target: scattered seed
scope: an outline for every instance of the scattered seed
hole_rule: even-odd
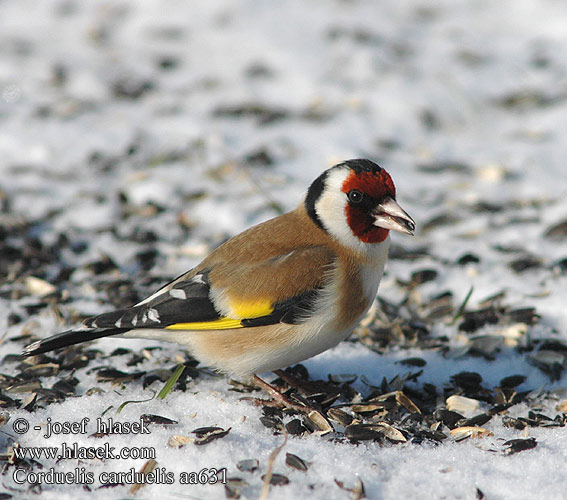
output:
[[[452,395],[446,399],[446,403],[448,410],[456,412],[464,415],[468,413],[469,414],[479,410],[481,405],[479,401],[477,400],[457,395]]]
[[[495,308],[491,307],[474,311],[467,311],[462,314],[463,322],[458,326],[459,330],[467,332],[473,332],[488,324],[496,324],[500,319]]]
[[[345,412],[337,408],[330,408],[327,412],[327,416],[332,420],[339,423],[344,426],[350,425],[353,421],[353,417]]]
[[[157,460],[151,459],[144,464],[140,470],[140,474],[141,473],[145,475],[149,474],[154,471],[157,466]],[[137,483],[133,484],[129,490],[130,494],[135,495],[138,491],[140,489],[146,484],[142,482],[143,483]]]
[[[493,415],[488,413],[483,413],[467,419],[461,420],[458,425],[465,426],[481,426],[485,424],[490,421]]]
[[[178,422],[169,418],[157,415],[151,414],[142,414],[140,418],[143,422],[150,424],[167,425],[173,425],[178,424]],[[197,431],[192,431],[195,433]]]
[[[17,382],[10,386],[6,387],[6,391],[11,392],[17,394],[22,394],[28,392],[34,392],[38,391],[42,388],[39,380],[32,380],[28,381],[24,380],[24,381]]]
[[[230,433],[231,427],[225,430],[221,428],[217,427],[202,427],[204,428],[199,428],[192,431],[193,433],[197,434],[197,439],[194,441],[195,445],[204,445],[209,443],[213,441],[224,437]]]
[[[532,360],[539,364],[549,366],[556,364],[562,365],[565,361],[565,355],[559,352],[554,351],[550,350],[541,350],[531,356]]]
[[[323,435],[334,431],[333,427],[328,421],[319,411],[313,410],[308,415],[304,416],[304,425],[309,429],[319,433]]]
[[[417,169],[423,172],[431,174],[446,173],[448,172],[463,173],[467,174],[472,172],[472,167],[468,164],[462,162],[456,161],[440,161],[432,163],[426,164],[421,164],[417,165]]]
[[[458,387],[468,390],[475,391],[480,389],[480,385],[482,381],[482,377],[478,373],[474,372],[461,372],[456,374],[451,377],[451,381]]]
[[[168,446],[172,447],[173,448],[180,448],[190,443],[195,441],[195,438],[185,436],[181,435],[174,435],[169,438],[168,442]]]
[[[24,281],[26,289],[30,294],[39,297],[43,297],[54,293],[58,290],[54,285],[44,280],[37,277],[31,276],[27,276]]]
[[[476,255],[471,253],[466,253],[457,259],[456,263],[461,266],[464,266],[473,263],[478,263],[480,262],[480,258]]]
[[[508,376],[501,379],[499,384],[501,388],[512,388],[516,387],[520,385],[525,381],[527,377],[523,375],[511,375],[513,376]]]
[[[457,423],[465,418],[460,414],[453,411],[448,410],[444,409],[437,409],[433,414],[434,419],[441,422],[451,429],[456,427]]]
[[[241,495],[240,488],[238,488],[230,484],[225,484],[224,486],[225,494],[226,498],[233,499],[239,499]]]
[[[60,368],[59,364],[53,363],[41,363],[25,368],[21,373],[21,375],[27,378],[47,376],[53,376],[57,374]]]
[[[377,422],[374,423],[383,435],[388,439],[393,442],[407,442],[407,439],[403,433],[398,429],[385,422]]]
[[[425,366],[428,363],[422,358],[416,357],[412,357],[410,358],[406,358],[402,360],[395,362],[398,364],[407,365],[405,366],[421,367]]]
[[[8,412],[4,411],[0,411],[0,427],[5,425],[10,419],[10,415]]]
[[[71,378],[63,379],[59,380],[53,384],[52,389],[61,393],[67,396],[71,396],[75,394],[75,388],[79,383],[78,379],[73,377]]]
[[[352,441],[379,440],[383,439],[383,434],[381,430],[377,430],[376,427],[370,424],[351,424],[345,428],[344,434],[346,438],[350,439]]]
[[[303,425],[301,420],[297,418],[294,418],[287,423],[285,424],[285,428],[289,434],[294,435],[301,435],[306,432],[308,432],[308,429]]]
[[[288,111],[281,108],[271,108],[268,106],[256,103],[242,103],[244,104],[228,105],[222,105],[218,107],[213,111],[213,115],[218,117],[235,118],[240,118],[251,117],[256,119],[260,125],[264,125],[289,118],[289,114]]]
[[[289,466],[298,470],[304,471],[308,471],[308,466],[306,462],[302,459],[296,455],[290,453],[286,453],[286,458],[285,463]]]
[[[360,500],[366,497],[365,491],[363,483],[360,478],[356,478],[355,482],[355,486],[352,488],[347,488],[342,481],[340,481],[335,478],[334,480],[338,487],[343,490],[354,494],[353,500]]]
[[[86,393],[87,396],[97,395],[101,395],[105,393],[105,392],[102,388],[96,387],[92,387],[87,390]]]
[[[411,284],[415,285],[419,285],[427,282],[435,280],[438,276],[438,272],[433,269],[424,269],[422,270],[413,272],[410,279]]]
[[[281,486],[289,484],[289,479],[285,476],[281,474],[275,473],[274,472],[271,476],[270,480],[270,484],[276,486]],[[264,480],[266,476],[267,475],[263,475],[261,480]]]
[[[280,418],[274,417],[263,416],[261,417],[260,418],[260,422],[266,427],[272,429],[276,429],[278,430],[282,428],[282,422]]]
[[[214,427],[210,426],[212,427],[202,427],[195,429],[191,432],[197,435],[199,438],[216,431],[222,431],[223,429],[219,427]]]
[[[111,353],[109,356],[109,357],[120,356],[124,355],[129,354],[132,352],[131,349],[120,347],[111,352]]]
[[[8,408],[15,407],[19,406],[18,401],[11,398],[5,395],[0,393],[0,408]]]
[[[396,391],[396,401],[407,410],[411,413],[417,413],[421,414],[421,410],[402,392],[400,391]]]
[[[521,273],[527,270],[532,269],[538,268],[542,267],[543,263],[542,259],[535,256],[527,255],[516,259],[509,264],[510,268],[517,273]]]
[[[427,247],[423,247],[410,249],[397,244],[393,243],[390,249],[389,254],[389,259],[398,260],[408,260],[413,261],[430,256]]]
[[[350,384],[354,382],[358,377],[358,375],[354,374],[329,374],[328,377],[329,381],[338,384],[344,384],[342,383]]]
[[[528,438],[526,439],[515,439],[507,441],[503,445],[509,448],[507,448],[504,453],[507,455],[509,455],[524,451],[535,448],[537,446],[537,442],[535,438]]]
[[[170,378],[172,374],[170,370],[162,369],[154,370],[146,373],[142,378],[142,383],[144,389],[151,385],[155,381],[167,382],[169,378]]]
[[[450,435],[458,442],[473,437],[477,438],[480,437],[489,436],[493,435],[493,433],[481,427],[469,426],[464,426],[462,427],[458,427],[450,430]]]
[[[236,466],[240,471],[245,472],[249,472],[251,473],[259,469],[259,461],[256,459],[247,459],[239,461],[236,465]]]
[[[357,404],[351,406],[351,410],[356,413],[362,414],[369,413],[373,413],[386,407],[386,403],[375,403],[371,404]]]
[[[544,234],[544,237],[557,242],[567,240],[567,220],[564,220],[554,224],[547,228]]]
[[[136,372],[128,373],[112,368],[103,368],[97,372],[97,376],[96,377],[98,382],[112,382],[115,384],[125,383],[130,381],[135,380],[143,376],[145,372]]]
[[[33,411],[37,398],[37,392],[36,394],[35,392],[30,394],[25,397],[24,398],[21,403],[21,408],[25,409],[30,412]]]
[[[428,220],[421,224],[421,229],[424,234],[438,227],[443,226],[454,225],[460,221],[460,218],[451,214],[445,213],[434,217]]]

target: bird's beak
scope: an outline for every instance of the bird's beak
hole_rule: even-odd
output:
[[[375,219],[373,225],[387,229],[397,231],[408,234],[413,235],[415,228],[415,222],[397,203],[393,198],[388,197],[374,209],[371,214]]]

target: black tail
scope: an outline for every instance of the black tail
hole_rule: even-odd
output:
[[[129,330],[128,328],[93,328],[95,329],[77,330],[69,330],[55,335],[48,338],[37,341],[25,347],[23,353],[26,357],[47,352],[57,349],[109,336],[117,335],[125,332]]]

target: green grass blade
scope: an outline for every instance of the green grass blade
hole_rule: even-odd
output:
[[[179,364],[173,373],[165,384],[161,391],[159,393],[157,397],[160,399],[165,399],[165,398],[173,388],[175,384],[178,380],[183,372],[185,368],[185,364]]]
[[[448,324],[453,325],[462,314],[473,292],[474,288],[475,287],[471,286],[464,300],[460,306],[452,320],[452,321]]]

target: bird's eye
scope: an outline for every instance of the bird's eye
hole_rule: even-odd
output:
[[[350,202],[355,203],[360,203],[363,199],[363,195],[360,191],[356,190],[352,190],[348,192],[348,198]]]

